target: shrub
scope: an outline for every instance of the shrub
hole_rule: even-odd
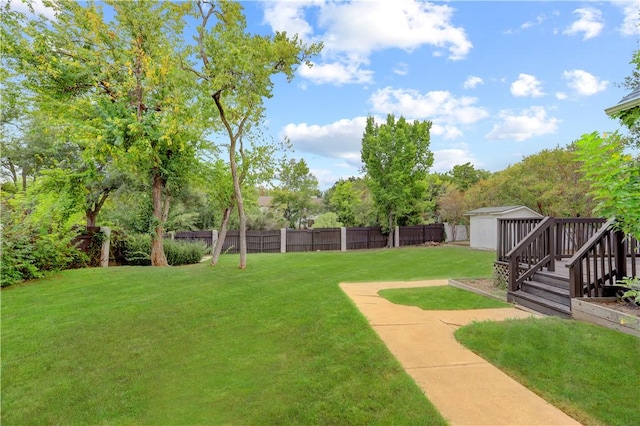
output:
[[[136,234],[132,235],[129,235],[124,238],[124,248],[123,253],[125,262],[130,265],[143,265],[147,266],[151,264],[150,258],[151,248],[151,236],[147,234]]]
[[[208,250],[207,246],[201,242],[177,242],[166,238],[163,243],[165,255],[169,264],[173,266],[199,263]],[[132,265],[150,265],[151,241],[151,236],[147,234],[137,234],[128,236],[124,240],[124,258],[127,264]]]
[[[173,266],[199,263],[204,255],[207,254],[208,250],[207,246],[201,242],[179,242],[171,240],[164,240],[164,250],[168,263]]]
[[[3,287],[31,279],[43,277],[45,272],[85,266],[88,260],[87,256],[76,248],[72,242],[76,235],[75,231],[61,227],[56,227],[54,223],[47,227],[14,217],[6,209],[3,215],[1,246],[0,277],[0,285]]]

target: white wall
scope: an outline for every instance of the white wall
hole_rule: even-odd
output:
[[[475,248],[490,249],[495,250],[497,247],[497,219],[493,216],[472,216],[470,219],[470,247]]]
[[[467,234],[467,226],[463,225],[455,225],[456,234],[455,237],[455,241],[468,241],[469,237]],[[453,237],[452,226],[448,223],[444,223],[446,237],[444,241],[449,242],[454,241]]]

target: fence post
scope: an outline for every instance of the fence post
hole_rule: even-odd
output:
[[[399,230],[400,230],[399,226],[396,226],[394,230],[394,247],[400,247],[400,234]]]
[[[103,267],[108,267],[109,263],[110,249],[110,234],[111,230],[110,227],[105,227],[101,226],[98,231],[101,232],[106,236],[104,240],[101,247],[100,266]]]
[[[169,233],[168,233],[171,240],[175,240],[175,231],[169,231]]]
[[[282,253],[286,253],[287,238],[286,233],[287,235],[286,228],[281,228],[280,233],[281,233],[280,238],[280,252]]]
[[[340,228],[341,232],[341,241],[340,239],[341,247],[341,251],[343,252],[347,251],[347,241],[346,239],[347,229],[346,227],[342,227]]]
[[[219,236],[218,231],[214,229],[214,230],[210,231],[212,232],[212,245],[211,243],[212,254],[215,247],[216,246]]]

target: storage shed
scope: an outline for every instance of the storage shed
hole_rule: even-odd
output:
[[[498,223],[497,219],[526,218],[542,218],[543,216],[531,209],[525,206],[503,206],[499,207],[488,207],[475,209],[464,214],[470,217],[470,247],[474,248],[489,249],[496,250],[497,246]]]

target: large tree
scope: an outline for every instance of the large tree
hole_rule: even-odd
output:
[[[41,16],[12,25],[5,49],[22,73],[25,87],[32,93],[39,109],[71,135],[71,142],[77,144],[86,164],[106,164],[112,159],[150,180],[154,219],[151,260],[153,265],[167,265],[163,247],[163,224],[167,217],[171,198],[180,189],[181,175],[187,171],[192,163],[198,139],[198,120],[193,105],[194,95],[190,89],[191,79],[182,68],[187,58],[182,43],[184,21],[181,5],[167,2],[143,1],[105,1],[100,4],[59,1],[51,4],[56,13],[55,19],[49,20]],[[112,9],[111,17],[105,17],[102,6]]]
[[[281,161],[280,168],[278,176],[279,184],[273,191],[273,204],[282,214],[289,224],[290,228],[301,228],[302,224],[309,216],[313,211],[314,205],[311,199],[319,194],[318,182],[315,176],[311,172],[304,159],[297,160],[293,159]]]
[[[427,172],[433,161],[433,155],[429,149],[431,121],[415,121],[409,124],[403,116],[396,120],[394,115],[389,114],[384,124],[377,125],[373,117],[368,117],[362,141],[361,156],[363,164],[363,169],[369,180],[369,185],[377,208],[386,218],[385,227],[389,233],[387,247],[391,247],[393,243],[393,234],[392,229],[396,225],[398,216],[410,213],[413,207],[421,201],[424,194]]]
[[[375,224],[375,212],[369,188],[363,178],[350,177],[349,179],[337,181],[324,195],[326,205],[328,209],[336,214],[339,221],[348,227],[361,226],[370,226]]]
[[[470,209],[476,208],[500,205],[524,205],[546,216],[566,217],[591,216],[594,205],[593,200],[588,194],[589,183],[584,178],[584,174],[581,170],[581,165],[575,151],[576,147],[572,144],[563,148],[546,149],[534,154],[524,157],[521,162],[512,165],[488,178],[480,181],[468,189],[465,194]]]
[[[283,31],[271,36],[248,34],[246,20],[242,11],[242,6],[239,2],[196,0],[194,14],[199,20],[196,55],[200,61],[200,68],[189,67],[200,83],[201,95],[201,104],[212,130],[222,129],[228,139],[229,162],[233,184],[235,204],[238,211],[240,226],[240,269],[246,268],[246,215],[238,167],[239,145],[244,134],[262,120],[264,115],[264,100],[273,96],[273,78],[280,73],[290,81],[299,65],[321,50],[322,46],[317,44],[307,46],[295,35],[290,37]]]

